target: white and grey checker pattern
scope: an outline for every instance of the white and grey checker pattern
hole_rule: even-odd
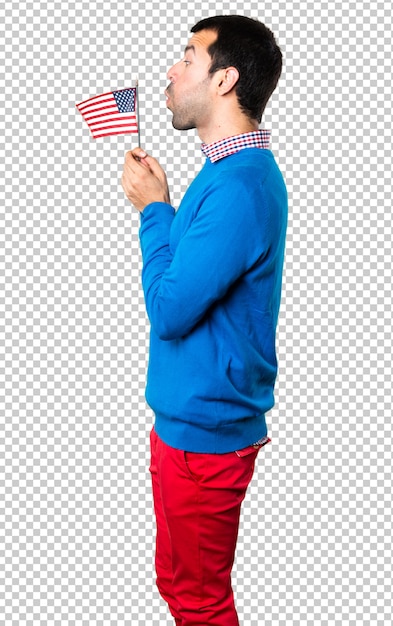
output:
[[[392,612],[391,285],[391,37],[391,2],[178,2],[9,2],[1,4],[2,171],[5,183],[1,189],[1,406],[0,625],[161,625],[173,623],[154,586],[153,557],[154,524],[148,468],[148,435],[153,419],[143,399],[149,333],[140,285],[139,218],[126,201],[120,183],[124,152],[136,143],[130,136],[93,141],[74,104],[106,90],[126,88],[137,73],[140,81],[142,145],[166,167],[175,206],[202,163],[197,135],[173,131],[163,97],[167,68],[180,57],[191,26],[202,17],[222,13],[239,13],[259,18],[274,30],[285,56],[285,72],[264,116],[264,126],[272,129],[272,146],[289,185],[290,213],[282,305],[277,343],[280,362],[275,407],[267,417],[273,442],[259,455],[257,471],[244,506],[234,578],[239,615],[243,625],[389,625]]]

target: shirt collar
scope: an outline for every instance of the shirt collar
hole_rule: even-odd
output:
[[[209,158],[211,162],[215,162],[223,158],[246,148],[252,148],[269,149],[271,131],[264,129],[257,130],[241,134],[223,139],[210,144],[202,144],[201,149],[204,155]]]

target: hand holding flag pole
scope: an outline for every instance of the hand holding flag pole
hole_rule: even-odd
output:
[[[154,202],[161,202],[170,204],[170,196],[165,172],[154,158],[148,155],[140,146],[140,126],[139,109],[138,78],[134,87],[106,93],[88,99],[76,105],[83,118],[86,122],[94,139],[113,135],[138,134],[138,147],[126,153],[125,162],[122,179],[122,185],[127,197],[137,210],[142,212],[147,204]]]

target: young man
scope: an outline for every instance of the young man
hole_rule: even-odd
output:
[[[230,582],[237,538],[241,504],[250,481],[258,451],[268,441],[265,414],[274,405],[273,390],[277,371],[275,335],[280,299],[287,214],[287,196],[284,182],[269,146],[269,131],[258,130],[263,110],[280,77],[282,56],[271,31],[258,21],[238,16],[219,16],[200,21],[194,28],[183,58],[168,71],[167,106],[173,115],[173,126],[178,130],[197,129],[207,162],[188,189],[177,212],[171,206],[166,176],[156,160],[138,148],[126,154],[122,184],[127,197],[141,214],[140,238],[143,260],[142,281],[151,328],[150,351],[146,397],[156,416],[151,438],[151,470],[157,527],[156,552],[157,584],[178,626],[235,626],[239,625]]]

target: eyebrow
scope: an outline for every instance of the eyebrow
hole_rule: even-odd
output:
[[[194,55],[196,54],[195,47],[194,45],[187,45],[185,48],[184,52],[186,53],[191,50],[194,54]]]

